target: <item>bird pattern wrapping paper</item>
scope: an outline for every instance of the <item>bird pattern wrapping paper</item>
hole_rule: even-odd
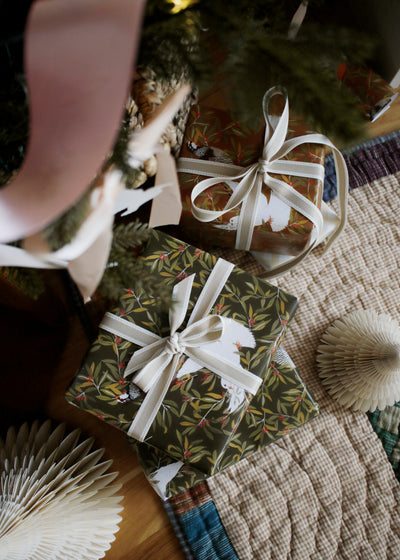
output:
[[[252,127],[242,122],[236,121],[231,113],[222,110],[195,104],[190,112],[180,155],[181,158],[190,158],[237,165],[244,168],[258,161],[263,152],[265,123],[262,119]],[[303,250],[307,243],[314,226],[311,221],[279,199],[264,182],[261,198],[256,211],[255,224],[250,247],[251,251],[266,251],[270,253],[297,255]],[[191,195],[193,188],[206,177],[194,173],[178,172],[183,207],[179,228],[185,233],[185,238],[208,249],[214,246],[235,248],[237,228],[240,211],[240,205],[211,222],[201,224],[192,214]],[[235,188],[235,183],[230,181],[220,183],[205,190],[196,198],[196,205],[201,208],[220,211],[224,208]],[[291,186],[320,209],[324,182],[313,178],[278,175],[277,177]],[[324,164],[326,149],[324,145],[305,143],[295,148],[287,155],[282,158],[286,160]],[[292,138],[311,133],[304,123],[290,115],[286,139]],[[271,109],[278,113],[278,100]]]
[[[219,469],[224,450],[233,437],[251,402],[251,394],[182,354],[177,370],[145,439],[146,443],[208,475]],[[262,379],[297,307],[297,298],[232,265],[232,271],[216,298],[209,315],[218,315],[229,322],[229,326],[214,351]],[[71,403],[93,414],[127,433],[144,400],[144,394],[130,379],[124,377],[125,367],[139,346],[101,328],[99,333],[66,393],[66,399]],[[210,254],[158,231],[151,230],[150,238],[142,253],[137,259],[137,265],[142,267],[143,275],[160,275],[171,290],[183,278],[195,274],[186,320],[190,317],[193,307],[218,260]],[[148,293],[133,285],[125,290],[112,312],[124,320],[161,336],[169,335],[168,315],[157,295]]]

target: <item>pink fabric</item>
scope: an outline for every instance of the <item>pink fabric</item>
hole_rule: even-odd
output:
[[[30,139],[26,157],[20,172],[12,182],[0,191],[0,242],[9,242],[36,233],[71,206],[85,191],[101,167],[116,137],[130,86],[139,39],[145,0],[37,0],[32,6],[27,25],[25,63],[29,93],[30,119]]]

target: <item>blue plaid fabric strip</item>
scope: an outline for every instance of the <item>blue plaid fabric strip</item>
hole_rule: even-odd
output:
[[[393,174],[400,171],[400,130],[387,135],[379,137],[363,143],[343,153],[347,166],[349,174],[349,184],[351,189],[364,185],[385,176]],[[330,153],[325,159],[325,174],[323,200],[328,202],[337,196],[336,179],[332,155]]]
[[[181,528],[180,521],[177,517],[175,513],[173,508],[168,500],[162,502],[163,505],[168,516],[173,529],[187,560],[194,560],[194,557],[192,553],[184,532],[183,532]]]
[[[202,482],[183,493],[167,501],[164,505],[173,525],[176,533],[185,553],[187,560],[238,560],[236,553],[228,537],[208,489],[206,482]]]
[[[393,406],[388,406],[382,411],[377,410],[372,413],[368,413],[368,417],[384,448],[389,460],[392,465],[398,480],[400,480],[400,401]]]
[[[239,560],[234,550],[222,524],[214,503],[211,501],[182,515],[180,521],[186,536],[186,538],[195,556],[196,560]]]

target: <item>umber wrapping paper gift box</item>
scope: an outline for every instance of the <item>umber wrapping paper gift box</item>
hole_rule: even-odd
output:
[[[274,254],[299,256],[304,254],[322,239],[324,219],[320,210],[323,187],[325,146],[334,150],[334,158],[338,181],[338,191],[342,192],[341,201],[341,216],[330,236],[330,243],[337,237],[344,226],[348,180],[346,167],[342,156],[325,136],[307,131],[305,125],[293,117],[289,118],[289,105],[286,92],[280,88],[273,88],[265,94],[262,105],[265,122],[254,130],[241,123],[233,121],[232,115],[223,111],[197,105],[193,107],[189,117],[178,166],[183,208],[180,227],[189,241],[200,243],[205,247],[218,246]],[[278,109],[276,105],[280,101],[283,106]]]
[[[389,108],[398,95],[395,89],[380,76],[370,68],[364,66],[358,65],[349,66],[344,63],[339,65],[337,72],[338,78],[345,86],[351,89],[360,102],[360,108],[367,119],[373,122],[385,113]]]
[[[289,355],[279,346],[273,355],[273,360],[265,373],[261,387],[248,406],[246,412],[225,449],[214,473],[231,466],[300,427],[317,416],[319,412],[318,405],[306,387]],[[167,499],[184,491],[209,477],[203,472],[199,471],[194,467],[173,458],[167,454],[145,443],[138,443],[131,440],[133,448],[150,483],[161,498]]]
[[[216,469],[222,455],[247,409],[253,395],[257,393],[271,358],[296,310],[297,302],[295,297],[235,267],[230,263],[155,230],[137,261],[144,275],[160,275],[175,297],[168,314],[156,294],[149,294],[133,285],[123,293],[117,306],[102,321],[97,339],[93,344],[66,394],[67,400],[117,427],[136,439],[147,443],[209,475]]]

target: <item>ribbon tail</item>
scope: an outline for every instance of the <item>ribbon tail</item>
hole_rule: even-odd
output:
[[[162,372],[157,382],[153,384],[143,401],[135,417],[128,430],[128,435],[143,443],[151,426],[161,406],[163,400],[176,371],[180,356],[178,353],[173,358],[170,363]]]
[[[162,354],[166,344],[166,339],[163,338],[134,352],[129,361],[125,369],[124,376],[125,378],[136,371],[141,370],[137,375],[134,381],[143,391],[147,392],[148,388],[148,383],[147,379],[152,375],[150,371],[145,377],[143,373],[146,369],[146,366],[151,364],[152,368],[150,369],[153,371],[159,369],[158,363],[154,363],[165,355]],[[146,378],[146,381],[140,381]],[[165,363],[164,359],[163,363]]]
[[[233,264],[221,258],[219,258],[212,270],[196,302],[188,321],[188,326],[208,315],[217,298],[228,279],[234,267]]]
[[[130,342],[142,347],[161,340],[162,338],[152,332],[147,330],[116,315],[109,312],[106,312],[99,326],[102,329],[115,335],[123,338]]]
[[[244,199],[241,208],[239,216],[237,232],[236,236],[235,249],[249,251],[255,225],[257,208],[259,204],[262,191],[262,177],[258,172],[253,176],[253,181],[249,188],[247,196]]]
[[[68,262],[54,259],[54,261],[49,260],[50,254],[45,256],[49,258],[41,258],[21,248],[5,244],[0,244],[0,266],[9,266],[24,267],[44,269],[62,268],[66,268]]]
[[[261,378],[238,365],[234,364],[220,355],[215,354],[201,348],[189,348],[191,349],[186,349],[185,354],[195,361],[200,363],[211,371],[217,374],[233,384],[254,395],[256,394],[262,382]]]

